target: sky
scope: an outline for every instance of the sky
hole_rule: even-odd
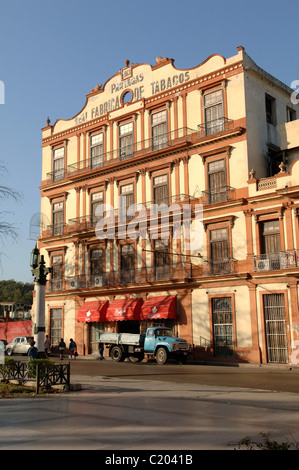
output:
[[[252,59],[262,68],[289,86],[298,78],[299,63],[298,44],[298,2],[290,0],[286,3],[275,0],[242,2],[234,0],[208,2],[199,0],[125,0],[50,0],[0,0],[0,166],[5,165],[7,172],[0,172],[0,185],[9,186],[23,195],[18,203],[10,199],[0,199],[0,221],[10,222],[19,234],[16,241],[6,236],[0,243],[0,280],[14,279],[19,282],[33,282],[30,264],[30,253],[35,245],[36,227],[32,227],[32,221],[40,211],[40,193],[42,154],[41,143],[41,128],[45,126],[48,116],[53,125],[57,119],[70,119],[83,109],[88,92],[99,83],[103,84],[123,67],[127,58],[132,63],[148,63],[155,66],[157,56],[174,58],[174,66],[180,69],[193,68],[213,54],[220,54],[227,58],[237,54],[237,46],[243,46]],[[1,84],[5,97],[1,99]]]

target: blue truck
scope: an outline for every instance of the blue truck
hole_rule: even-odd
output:
[[[166,363],[169,358],[175,358],[178,363],[185,363],[188,355],[191,351],[191,345],[185,339],[174,337],[171,328],[161,327],[149,327],[145,334],[117,333],[99,332],[99,343],[109,349],[109,355],[114,361],[119,362],[123,361],[127,358],[133,362],[137,362],[142,361],[145,355],[155,357],[157,363],[161,365]]]

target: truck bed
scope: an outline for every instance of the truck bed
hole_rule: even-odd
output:
[[[99,342],[105,344],[112,344],[133,345],[139,345],[143,344],[145,335],[141,334],[121,333],[116,333],[102,332],[104,333],[99,333]]]

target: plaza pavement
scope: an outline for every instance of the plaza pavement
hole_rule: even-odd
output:
[[[117,455],[117,451],[124,450],[130,455],[142,450],[153,452],[169,450],[191,454],[197,450],[233,450],[244,436],[258,437],[260,432],[271,433],[271,439],[292,444],[299,442],[299,394],[294,393],[239,387],[170,382],[159,380],[133,380],[123,377],[71,375],[71,383],[81,389],[64,394],[33,397],[0,399],[0,450],[101,450],[101,455]]]

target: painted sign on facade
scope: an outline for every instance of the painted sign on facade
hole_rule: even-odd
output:
[[[123,74],[109,80],[110,84],[104,87],[103,94],[90,97],[88,101],[88,108],[78,115],[75,119],[75,125],[81,124],[85,122],[102,116],[112,111],[119,109],[126,103],[133,103],[151,96],[168,90],[171,88],[181,85],[190,80],[190,71],[168,73],[165,77],[161,78],[157,75],[156,79],[146,76],[145,72],[138,72],[138,68],[131,70],[131,68],[128,69],[128,74],[131,73],[131,77],[122,80]],[[98,102],[93,105],[94,101]]]

